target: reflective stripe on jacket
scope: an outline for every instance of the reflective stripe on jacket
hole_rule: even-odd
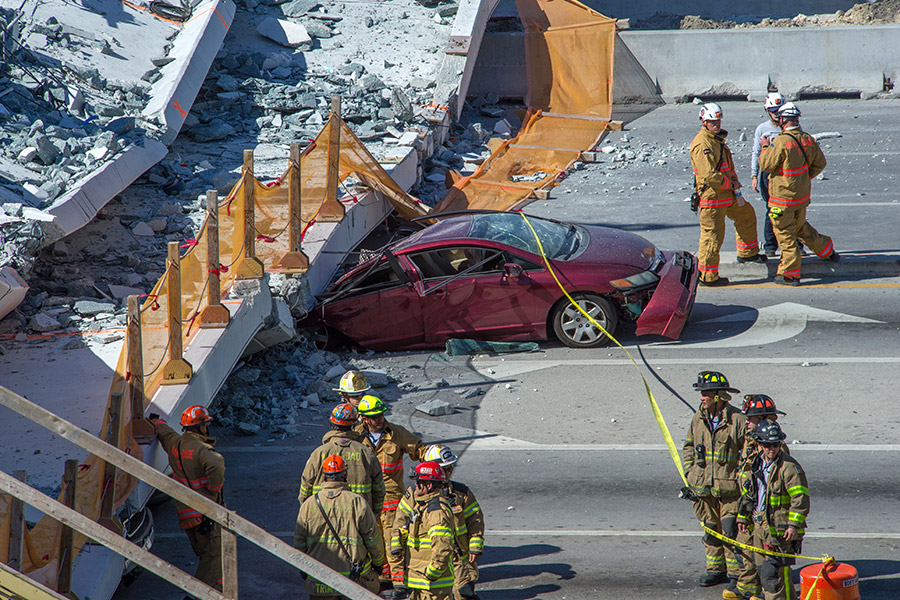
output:
[[[740,411],[726,402],[721,411],[721,416],[715,431],[711,430],[707,412],[702,408],[693,415],[682,451],[682,459],[686,478],[693,492],[699,496],[711,496],[719,497],[740,495],[739,475],[741,463],[740,459],[746,433],[746,419]],[[698,464],[697,449],[703,446],[705,466]]]
[[[783,132],[772,140],[769,147],[762,149],[759,159],[760,169],[770,174],[769,181],[769,202],[774,205],[784,207],[798,206],[810,201],[811,180],[825,169],[826,159],[815,139],[798,127]],[[803,150],[798,146],[798,140]]]
[[[453,587],[454,573],[452,562],[454,543],[455,521],[448,497],[442,489],[422,496],[415,496],[411,487],[400,501],[392,530],[390,547],[392,552],[404,551],[405,585],[410,588],[428,590]]]
[[[734,199],[734,185],[738,180],[734,170],[732,153],[725,142],[728,132],[723,130],[717,135],[709,132],[706,128],[702,128],[691,142],[690,151],[691,163],[695,179],[695,190],[700,196],[699,208],[719,208],[731,206]]]
[[[809,491],[805,473],[799,463],[792,457],[782,451],[775,460],[775,466],[769,477],[766,487],[766,519],[771,537],[781,537],[788,526],[796,528],[799,535],[804,535],[806,521],[810,507]],[[760,453],[754,462],[751,474],[745,486],[744,496],[738,516],[739,522],[750,523],[750,509],[756,506],[757,496],[757,478],[755,472],[760,470],[765,462]]]
[[[386,422],[377,446],[373,446],[368,436],[368,431],[364,423],[360,423],[355,427],[355,431],[360,434],[362,443],[373,450],[380,464],[383,473],[385,489],[384,511],[396,510],[404,490],[403,455],[406,454],[416,461],[423,461],[427,448],[419,438],[401,426]]]
[[[367,502],[362,496],[351,492],[348,485],[343,482],[324,482],[321,491],[316,492],[324,510],[353,562],[363,564],[362,575],[373,568],[379,574],[385,562],[381,532],[377,524],[377,520]],[[335,570],[345,576],[350,575],[350,562],[330,530],[313,496],[304,501],[299,510],[294,533],[294,547]],[[331,596],[337,594],[333,589],[309,576],[306,582],[307,595]]]
[[[302,503],[314,493],[321,490],[324,479],[322,471],[322,464],[328,456],[335,454],[343,458],[347,467],[347,482],[350,490],[363,496],[377,515],[381,513],[384,499],[384,482],[381,467],[370,447],[360,442],[357,432],[332,430],[325,434],[322,445],[311,453],[303,471],[298,499]]]
[[[155,424],[157,437],[166,453],[173,472],[172,477],[177,481],[219,504],[223,504],[222,497],[225,467],[224,458],[213,449],[216,440],[194,431],[187,431],[181,436],[162,420],[157,420]],[[177,501],[176,508],[181,529],[189,529],[197,526],[203,521],[203,514]]]

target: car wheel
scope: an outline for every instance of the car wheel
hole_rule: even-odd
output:
[[[555,308],[552,315],[552,324],[554,332],[559,340],[566,345],[573,348],[589,348],[605,346],[611,342],[610,338],[604,334],[567,300],[563,300]],[[611,335],[615,335],[618,319],[613,303],[597,294],[583,293],[572,296],[578,305],[598,323]]]

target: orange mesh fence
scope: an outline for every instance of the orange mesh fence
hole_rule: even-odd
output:
[[[499,147],[472,175],[458,180],[435,208],[434,212],[469,209],[512,210],[524,206],[533,196],[534,190],[553,184],[579,157],[581,152],[594,147],[606,129],[611,116],[613,59],[615,20],[594,11],[574,0],[517,0],[517,8],[525,29],[525,48],[528,80],[527,113],[518,136]]]
[[[183,344],[186,348],[199,330],[198,316],[208,304],[207,289],[210,273],[224,296],[233,285],[236,266],[244,255],[244,185],[252,185],[254,202],[254,238],[256,255],[268,271],[277,271],[280,259],[289,249],[289,184],[299,175],[301,186],[301,218],[304,225],[312,224],[326,196],[328,175],[329,126],[327,122],[323,130],[301,156],[300,174],[292,165],[270,186],[242,177],[218,206],[219,241],[219,264],[208,264],[208,220],[202,224],[196,238],[183,241],[180,264]],[[164,366],[168,360],[169,342],[167,305],[169,268],[168,268],[141,305],[141,338],[144,403],[151,400],[161,384]],[[339,182],[351,176],[384,195],[405,218],[426,214],[421,202],[405,193],[387,173],[344,122],[340,122]],[[22,570],[33,579],[55,589],[59,570],[58,544],[61,530],[58,521],[45,517],[24,534],[26,547]],[[110,440],[110,410],[114,391],[125,390],[119,448],[141,459],[144,453],[131,434],[131,376],[127,362],[129,340],[127,336],[114,373],[109,400],[100,435]],[[91,454],[79,468],[77,477],[75,510],[97,520],[103,496],[113,488],[104,478],[104,461]],[[8,562],[9,538],[9,495],[0,495],[0,560]],[[134,489],[136,482],[131,476],[118,471],[114,506],[121,506]],[[87,540],[75,532],[75,557]]]

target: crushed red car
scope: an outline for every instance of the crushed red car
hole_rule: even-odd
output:
[[[345,273],[319,299],[317,306],[297,326],[338,333],[366,349],[385,350],[439,347],[452,337],[499,341],[544,340],[554,336],[571,348],[589,348],[607,345],[611,340],[570,304],[547,269],[531,229],[519,213],[484,211],[448,217],[413,234]],[[528,220],[537,233],[547,258],[569,295],[613,336],[621,320],[636,321],[636,335],[658,335],[677,340],[692,310],[698,281],[697,259],[689,252],[663,252],[640,236],[608,227],[567,223],[530,216]]]

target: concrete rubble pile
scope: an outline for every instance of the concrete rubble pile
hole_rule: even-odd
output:
[[[5,32],[0,67],[0,210],[0,266],[10,264],[26,277],[33,263],[35,250],[40,246],[40,229],[34,222],[49,219],[42,211],[50,205],[84,174],[94,170],[130,145],[140,143],[146,133],[142,120],[137,117],[146,100],[148,82],[133,83],[104,79],[95,69],[60,66],[45,53],[32,51],[47,46],[60,46],[74,52],[83,47],[114,53],[116,40],[61,25],[52,18],[42,23],[25,23],[22,14],[10,9],[0,9],[0,26]]]

